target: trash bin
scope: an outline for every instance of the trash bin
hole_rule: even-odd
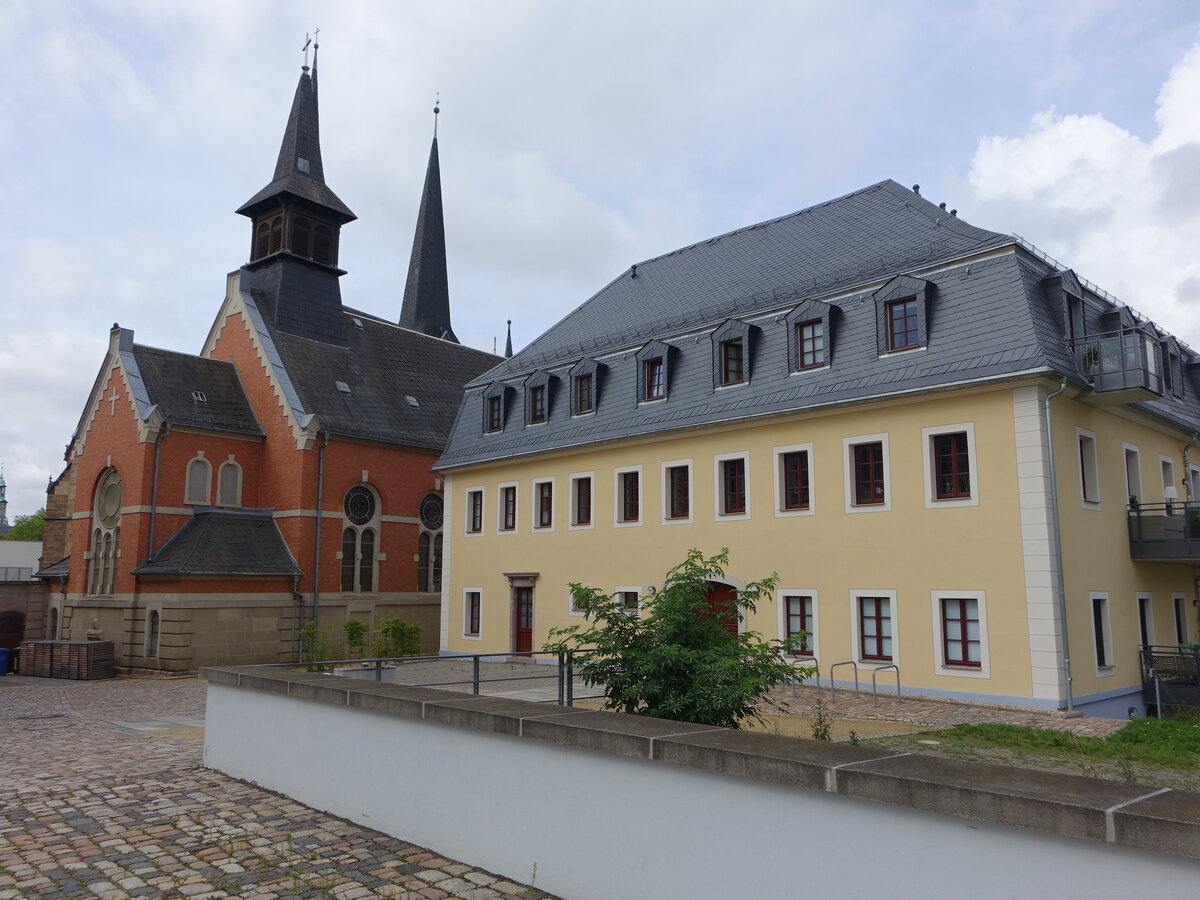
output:
[[[0,648],[0,676],[8,674],[9,670],[10,659],[12,652],[10,649]]]

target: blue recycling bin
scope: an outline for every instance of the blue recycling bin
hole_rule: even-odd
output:
[[[13,651],[10,649],[0,648],[0,676],[9,674],[10,664],[10,658]]]

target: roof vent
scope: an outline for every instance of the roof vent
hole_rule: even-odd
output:
[[[950,213],[951,217],[957,217],[959,211],[955,208],[950,210]]]
[[[335,381],[335,385],[338,391],[345,394],[350,394],[351,392],[350,388],[346,382],[340,381]]]
[[[191,397],[192,401],[196,403],[206,403],[207,399],[206,395],[201,391],[192,391]]]
[[[912,186],[912,190],[915,194],[919,195],[920,193],[920,186],[919,184],[915,184]]]
[[[359,329],[363,329],[364,327],[362,320],[356,317],[352,317],[352,321],[355,327]]]
[[[405,395],[405,398],[409,406],[415,408],[419,408],[420,405],[418,400],[413,396],[409,395]]]
[[[947,204],[944,202],[940,202],[939,205],[939,209],[945,211]]]

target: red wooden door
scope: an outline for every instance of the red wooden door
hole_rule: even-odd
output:
[[[731,634],[735,635],[739,633],[738,624],[738,616],[735,591],[730,586],[710,581],[706,598],[708,609],[707,614],[715,618],[723,624]]]
[[[531,652],[533,648],[533,587],[519,587],[514,589],[514,652]]]

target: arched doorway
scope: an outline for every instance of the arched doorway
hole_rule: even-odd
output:
[[[736,636],[739,632],[739,617],[736,602],[736,594],[734,588],[728,585],[716,582],[709,582],[705,597],[707,608],[705,614],[720,621],[731,634]]]
[[[13,649],[20,644],[23,637],[25,622],[25,613],[18,611],[2,611],[0,615],[0,648]]]

